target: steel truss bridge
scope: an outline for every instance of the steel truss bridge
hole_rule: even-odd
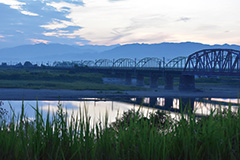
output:
[[[122,58],[114,60],[106,59],[99,59],[94,61],[92,60],[87,60],[68,62],[54,62],[53,66],[54,65],[56,67],[74,67],[72,66],[84,67],[95,68],[93,67],[100,68],[140,68],[159,69],[168,68],[183,69],[187,60],[187,57],[177,57],[171,60],[166,63],[165,62],[164,58],[160,59],[161,58],[151,57],[145,57],[147,58],[139,59],[141,60],[126,58]]]
[[[192,54],[187,57],[177,57],[171,60],[166,62],[164,58],[149,57],[139,60],[127,58],[122,58],[114,60],[106,59],[101,59],[93,61],[89,60],[70,62],[55,62],[54,65],[56,67],[71,67],[76,66],[80,69],[85,70],[92,72],[100,72],[120,74],[125,74],[126,80],[126,84],[131,84],[131,77],[136,75],[137,83],[139,86],[143,85],[143,80],[145,76],[149,76],[151,79],[151,86],[156,88],[157,84],[158,77],[163,76],[165,80],[165,89],[173,89],[173,77],[180,76],[180,83],[179,88],[183,90],[188,90],[196,87],[195,86],[194,75],[203,76],[235,76],[240,77],[240,51],[231,49],[205,49],[196,52]]]
[[[87,60],[68,62],[55,62],[54,65],[56,67],[69,67],[73,66],[93,68],[114,68],[137,69],[162,70],[164,69],[169,70],[177,70],[181,71],[185,74],[192,75],[208,75],[225,76],[223,75],[230,76],[240,76],[240,51],[231,49],[206,49],[195,52],[187,57],[182,56],[174,58],[171,60],[166,62],[164,58],[151,57],[147,57],[139,60],[127,58],[122,58],[114,60],[106,59],[99,59],[94,61],[92,60]]]

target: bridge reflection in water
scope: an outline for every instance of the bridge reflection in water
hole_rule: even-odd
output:
[[[173,112],[180,113],[185,111],[193,113],[193,112],[198,116],[209,115],[211,111],[220,109],[223,110],[228,109],[230,105],[233,112],[237,112],[238,108],[240,107],[240,103],[237,99],[233,99],[211,98],[183,98],[163,97],[149,97],[147,98],[133,98],[115,99],[111,99],[111,101],[123,102],[124,103],[136,105],[136,108],[140,106],[145,108],[156,109]]]
[[[190,98],[162,97],[158,97],[136,98],[136,97],[120,99],[113,98],[109,99],[103,98],[91,98],[80,98],[74,101],[61,101],[61,103],[64,108],[64,112],[70,113],[68,114],[72,116],[68,116],[69,120],[73,116],[79,116],[80,110],[82,114],[86,113],[91,118],[92,122],[98,122],[98,120],[104,120],[105,115],[109,116],[109,123],[114,122],[117,117],[121,116],[123,112],[133,109],[137,110],[140,106],[142,112],[146,115],[146,114],[159,109],[167,112],[173,118],[179,119],[181,115],[179,114],[182,110],[190,108],[190,111],[195,113],[196,116],[206,116],[210,114],[211,110],[218,109],[224,110],[229,108],[229,101],[231,100],[231,112],[237,112],[239,107],[238,99],[207,98],[196,98],[188,99]],[[11,117],[12,107],[16,115],[21,114],[21,107],[24,102],[25,114],[29,119],[34,119],[36,112],[32,107],[36,107],[36,101],[3,101],[3,108],[7,109],[7,110]],[[47,114],[50,110],[50,120],[55,113],[56,113],[58,109],[59,101],[38,101],[37,104],[42,112],[43,114],[43,119],[47,120]]]

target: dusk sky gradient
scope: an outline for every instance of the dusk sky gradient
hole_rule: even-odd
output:
[[[181,42],[189,41],[209,44],[224,44],[224,43],[240,45],[240,13],[239,8],[240,4],[240,0],[81,0],[0,0],[0,48],[18,46],[18,45],[42,43],[57,43],[75,45],[110,45],[117,44],[140,43]]]

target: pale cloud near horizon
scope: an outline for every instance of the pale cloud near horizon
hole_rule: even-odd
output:
[[[76,26],[76,24],[72,23],[74,22],[63,20],[53,19],[53,21],[45,25],[42,25],[40,26],[48,30],[50,30],[61,29],[66,28],[70,26]]]
[[[66,17],[71,19],[74,24],[82,27],[81,29],[74,31],[74,35],[83,37],[91,42],[91,44],[100,44],[107,45],[121,43],[119,44],[132,43],[157,43],[166,41],[171,42],[193,41],[198,42],[214,44],[219,43],[236,43],[240,44],[239,38],[240,32],[238,31],[239,23],[238,17],[240,14],[237,7],[240,2],[236,0],[194,0],[184,0],[180,1],[176,0],[163,1],[155,0],[134,0],[116,1],[112,2],[108,0],[83,0],[84,5],[67,4],[66,2],[54,2],[48,4],[60,11],[68,8],[69,13]],[[218,27],[212,28],[200,29],[202,26],[209,26],[214,25]],[[232,32],[224,32],[229,29]]]
[[[28,39],[30,40],[34,43],[32,44],[37,44],[42,43],[47,44],[51,42],[46,40],[40,39]]]
[[[240,23],[238,7],[240,4],[239,0],[177,0],[170,0],[166,1],[160,0],[75,0],[41,0],[42,9],[36,10],[37,6],[33,11],[28,5],[32,3],[36,3],[36,1],[20,0],[0,0],[0,3],[11,6],[10,8],[17,10],[22,14],[31,17],[42,18],[42,14],[52,8],[56,10],[53,17],[42,21],[42,24],[36,24],[39,29],[39,35],[34,37],[29,37],[28,39],[44,40],[50,42],[57,43],[58,39],[69,44],[77,44],[82,45],[86,44],[105,45],[135,43],[150,43],[173,42],[182,42],[189,41],[213,44],[222,44],[226,43],[233,44],[240,44]],[[57,18],[57,13],[62,15]],[[0,32],[3,37],[4,33]],[[19,25],[23,25],[19,21]]]

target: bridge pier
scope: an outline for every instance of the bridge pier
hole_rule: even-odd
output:
[[[159,76],[152,74],[150,78],[150,88],[158,88],[158,77]]]
[[[194,91],[195,89],[195,80],[194,75],[183,75],[180,77],[179,90],[182,91]]]
[[[130,73],[126,73],[125,76],[125,84],[127,85],[131,85],[132,83],[132,75]]]
[[[136,85],[139,86],[144,86],[144,76],[141,74],[137,74],[136,79]]]
[[[174,77],[172,75],[166,74],[164,77],[165,84],[164,89],[167,90],[173,90],[173,79]]]

